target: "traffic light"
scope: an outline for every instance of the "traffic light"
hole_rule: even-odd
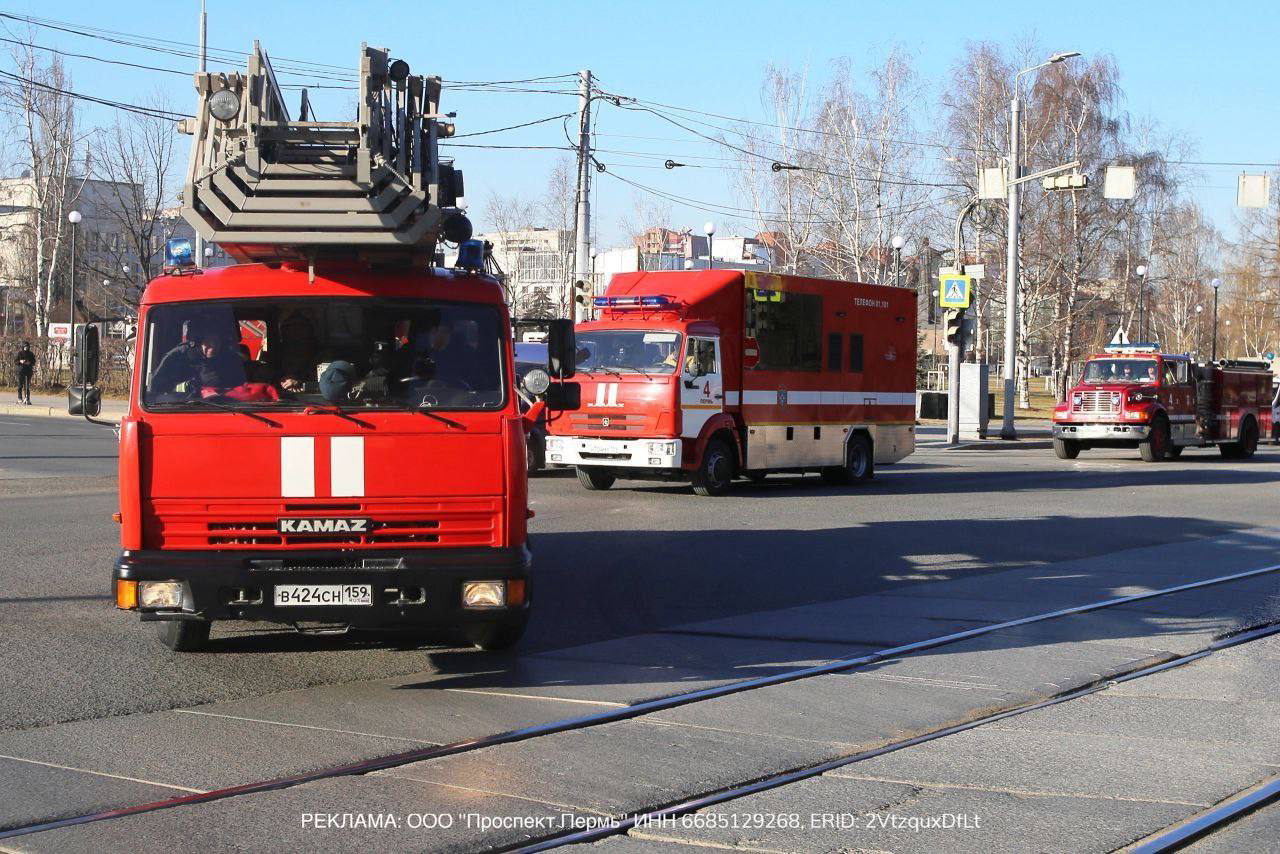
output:
[[[574,300],[575,304],[586,307],[590,305],[592,297],[590,284],[582,280],[576,280],[573,286]]]
[[[949,345],[958,347],[962,344],[964,329],[964,311],[960,310],[948,310],[945,314],[945,339]]]

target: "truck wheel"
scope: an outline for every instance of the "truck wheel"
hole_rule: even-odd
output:
[[[518,622],[478,627],[468,630],[467,638],[477,649],[493,652],[509,649],[517,644],[524,634],[527,623],[527,619]]]
[[[576,475],[579,482],[585,489],[593,491],[609,489],[614,483],[616,479],[612,473],[595,468],[578,466],[576,470]]]
[[[161,643],[175,652],[191,652],[200,650],[207,646],[212,621],[204,620],[193,621],[187,620],[160,621],[157,625],[157,636]]]
[[[1237,442],[1219,445],[1220,454],[1225,458],[1234,459],[1246,459],[1252,457],[1257,448],[1258,440],[1258,431],[1256,423],[1252,418],[1248,418],[1241,427],[1240,437]]]
[[[531,475],[541,470],[545,467],[545,446],[544,441],[541,437],[531,433],[526,441],[527,449],[527,473]]]
[[[1151,434],[1147,441],[1140,443],[1139,449],[1142,460],[1148,462],[1159,462],[1165,459],[1171,446],[1171,439],[1168,421],[1160,416],[1153,424]]]
[[[700,464],[693,474],[692,482],[693,490],[698,496],[719,496],[726,493],[735,475],[735,462],[733,453],[727,444],[720,440],[714,439],[707,444]]]
[[[1053,438],[1053,447],[1055,455],[1058,459],[1069,460],[1076,459],[1079,455],[1081,449],[1078,441],[1069,439]]]
[[[846,453],[846,465],[823,468],[821,474],[823,482],[835,484],[848,484],[870,480],[874,477],[874,460],[871,442],[865,435],[859,433],[853,435],[849,440]]]

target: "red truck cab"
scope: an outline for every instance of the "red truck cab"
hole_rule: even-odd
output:
[[[1082,450],[1099,447],[1137,448],[1146,462],[1179,457],[1185,447],[1217,447],[1225,458],[1251,457],[1261,436],[1270,435],[1273,417],[1268,404],[1272,375],[1266,363],[1236,360],[1196,363],[1187,355],[1161,353],[1155,345],[1116,345],[1086,361],[1080,380],[1053,413],[1053,445],[1058,458],[1075,459]]]
[[[772,472],[820,471],[829,482],[846,482],[871,478],[875,464],[895,463],[913,451],[915,402],[915,293],[908,289],[734,270],[621,274],[613,277],[604,296],[596,298],[597,320],[580,324],[576,330],[582,409],[550,422],[546,451],[549,465],[574,466],[581,484],[588,489],[607,489],[616,478],[690,480],[699,495],[719,495],[738,475],[757,480]]]
[[[243,265],[193,274],[161,276],[143,295],[130,404],[120,428],[120,513],[122,553],[113,571],[117,604],[159,624],[163,642],[176,649],[198,648],[216,620],[262,620],[308,627],[358,627],[460,632],[481,648],[504,648],[521,637],[530,602],[525,430],[542,409],[521,415],[514,392],[510,324],[498,281],[485,275],[445,270],[374,270],[358,262],[328,262],[308,271],[305,265]]]

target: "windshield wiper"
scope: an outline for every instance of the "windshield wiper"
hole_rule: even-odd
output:
[[[373,425],[350,414],[336,404],[328,406],[323,406],[311,404],[306,406],[303,410],[303,415],[324,414],[334,415],[352,422],[367,429],[372,429]]]
[[[262,422],[274,427],[281,427],[279,423],[257,412],[204,398],[194,398],[186,401],[173,401],[151,404],[151,408],[162,407],[205,406],[243,415]]]
[[[421,405],[413,410],[419,413],[442,423],[452,428],[459,429],[465,429],[465,425],[432,411],[430,407],[426,405]]]
[[[629,365],[622,365],[621,367],[638,372],[647,377],[651,375],[641,368],[637,366]]]
[[[601,365],[594,368],[584,369],[584,372],[590,373],[598,370],[622,378],[622,374],[618,371],[603,365]]]

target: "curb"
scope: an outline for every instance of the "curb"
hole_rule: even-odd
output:
[[[27,416],[65,418],[83,420],[83,416],[69,414],[63,410],[54,407],[50,407],[31,405],[33,406],[0,406],[0,416]],[[116,421],[117,422],[123,418],[123,413],[102,412],[96,417],[102,420]]]

